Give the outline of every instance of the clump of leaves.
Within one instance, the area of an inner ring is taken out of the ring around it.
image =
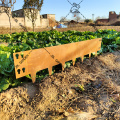
[[[85,89],[84,90],[84,85],[78,84],[76,84],[75,87],[76,90],[79,90],[83,92]]]

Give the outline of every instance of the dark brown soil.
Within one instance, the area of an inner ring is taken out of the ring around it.
[[[0,120],[120,120],[120,96],[119,98],[120,91],[120,51],[117,51],[113,53],[108,53],[89,59],[85,59],[84,62],[78,61],[75,65],[65,69],[65,71],[59,73],[55,73],[54,75],[47,77],[40,82],[42,83],[36,83],[34,84],[30,83],[22,85],[18,87],[9,89],[4,92],[0,94]]]

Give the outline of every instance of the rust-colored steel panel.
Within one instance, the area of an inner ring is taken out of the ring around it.
[[[15,68],[16,78],[19,78],[29,74],[31,74],[32,82],[34,83],[36,79],[36,73],[41,70],[48,68],[49,72],[49,75],[53,74],[52,73],[52,67],[59,64],[62,64],[63,67],[62,68],[64,69],[65,62],[72,60],[73,62],[73,66],[75,63],[75,59],[79,57],[81,57],[83,62],[84,55],[90,54],[89,55],[90,58],[92,52],[95,52],[97,56],[97,50],[98,52],[101,48],[101,44],[102,38],[98,38],[96,39],[88,40],[84,41],[67,44],[55,46],[43,48],[31,50],[21,52],[13,53],[14,61]]]

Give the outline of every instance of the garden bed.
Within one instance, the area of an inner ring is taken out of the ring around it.
[[[75,65],[75,67],[71,66],[70,68],[66,68],[62,73],[58,71],[58,72],[53,75],[47,77],[43,79],[40,83],[38,82],[34,84],[31,83],[23,84],[21,86],[9,89],[4,92],[0,93],[0,119],[5,120],[15,120],[13,119],[22,120],[73,120],[71,119],[78,120],[76,119],[83,120],[95,119],[97,120],[102,119],[102,120],[106,119],[115,120],[120,119],[120,100],[119,96],[120,92],[120,51],[116,51],[112,53],[105,53],[102,55],[95,58],[87,59],[82,63],[79,60]]]

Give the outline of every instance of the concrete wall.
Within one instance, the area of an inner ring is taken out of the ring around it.
[[[1,9],[2,13],[0,13],[0,26],[5,27],[9,27],[10,26],[9,19],[8,15],[4,12],[5,7],[0,7],[0,11]],[[10,15],[11,13],[11,8],[6,7],[6,11],[7,9]],[[12,18],[11,16],[10,19]]]
[[[47,19],[43,19],[45,18],[41,19],[41,22],[40,23],[42,28],[45,28],[49,26],[49,20]]]
[[[13,18],[12,19],[12,27],[16,27],[16,26],[20,27],[19,23],[20,24],[22,25],[25,26],[25,22],[23,17],[15,17]],[[18,21],[17,22],[14,20],[17,19]],[[14,18],[15,18],[15,19],[14,19]]]
[[[25,16],[25,26],[30,27],[32,27],[32,23],[31,18],[29,20],[27,16]],[[39,27],[40,25],[40,15],[38,11],[37,16],[37,18],[35,22],[35,27]]]
[[[0,16],[0,26],[5,27],[9,27],[10,26],[9,22],[9,18],[6,13],[2,13]]]
[[[47,18],[49,18],[55,21],[55,14],[47,14]]]
[[[56,26],[55,15],[56,14],[47,14],[47,18],[49,21],[49,26],[52,27]]]
[[[40,16],[41,20],[41,26],[44,27],[48,27],[46,26],[52,27],[56,26],[55,15],[56,14],[44,14]]]
[[[0,16],[0,26],[3,27],[10,27],[9,18],[6,13],[2,13]],[[19,23],[22,23],[20,24],[25,25],[24,20],[24,18],[22,17],[18,17],[20,18],[16,17],[14,18],[10,17],[11,21],[11,26],[14,27],[20,27]],[[17,22],[15,22],[15,19],[17,19]]]
[[[27,27],[32,27],[32,21],[29,19],[28,19],[27,15],[26,17],[23,9],[22,9],[14,11],[11,13],[11,9],[9,7],[9,11],[12,16],[10,19],[11,19],[11,23],[12,27],[20,27],[19,23],[20,24]],[[40,14],[38,11],[37,16],[37,18],[35,22],[35,27],[41,27],[43,28],[48,27],[51,25],[55,26],[52,24],[55,23],[55,14],[45,14],[47,18],[46,19],[44,18],[40,18]],[[2,13],[1,15],[0,13],[0,26],[4,27],[8,27],[10,26],[9,19],[9,18],[6,13]],[[1,6],[0,8],[1,10]],[[16,22],[15,20],[16,18]]]

